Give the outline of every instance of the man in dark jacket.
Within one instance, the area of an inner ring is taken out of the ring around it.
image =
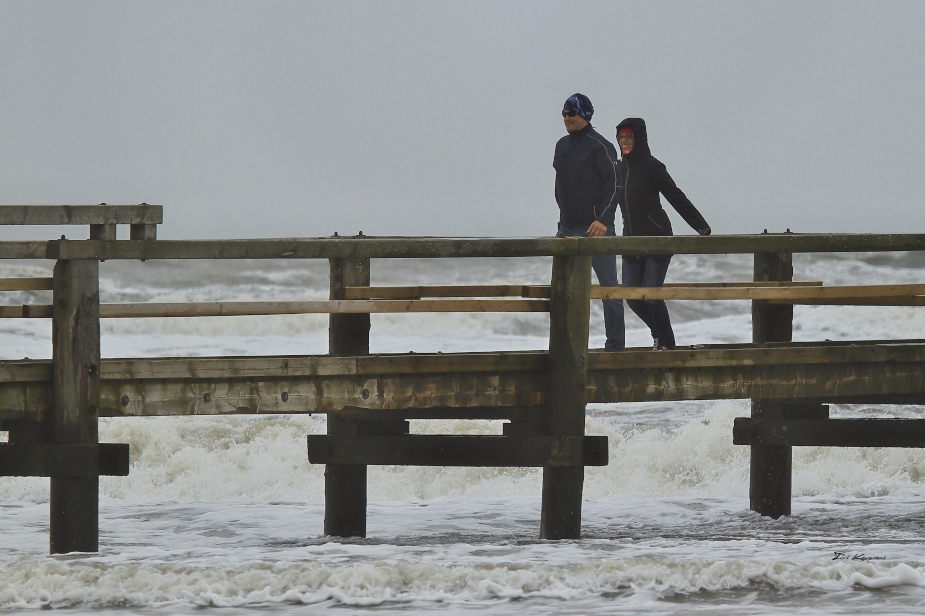
[[[568,134],[556,143],[553,165],[556,171],[555,195],[560,211],[557,237],[615,235],[614,220],[620,189],[619,178],[616,167],[617,155],[614,146],[593,129],[589,123],[593,113],[593,107],[587,96],[577,93],[567,99],[562,112],[563,120]],[[625,349],[624,309],[622,300],[603,300],[606,337],[605,351],[621,351]],[[615,255],[593,256],[592,265],[601,286],[614,287],[619,286]]]
[[[623,188],[620,200],[625,236],[673,236],[669,219],[659,200],[660,192],[689,225],[702,235],[708,235],[712,232],[704,218],[668,174],[666,166],[650,154],[645,123],[642,118],[627,118],[617,126],[617,139],[622,155],[619,170]],[[650,328],[655,350],[674,349],[676,345],[667,307],[662,300],[627,300],[628,305]],[[671,256],[622,257],[624,287],[658,287],[663,286]]]

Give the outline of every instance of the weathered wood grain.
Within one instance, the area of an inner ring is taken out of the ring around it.
[[[487,467],[542,467],[605,466],[607,462],[607,437],[582,436],[564,437],[539,436],[535,437],[435,435],[371,436],[343,436],[313,435],[307,437],[309,460],[314,464],[412,465],[420,466]]]
[[[398,237],[258,239],[240,240],[176,240],[107,242],[56,240],[47,243],[46,258],[131,259],[192,259],[379,258],[511,257],[611,254],[636,255],[677,254],[748,254],[758,252],[783,252],[787,253],[913,251],[925,250],[925,234],[761,234],[757,235],[578,238],[450,238]]]
[[[360,463],[333,463],[325,465],[325,500],[324,533],[331,536],[346,537],[366,537],[367,484],[367,467]],[[362,357],[369,354],[370,314],[330,314],[329,319],[329,353],[334,356],[343,355]],[[346,259],[330,259],[329,264],[329,299],[340,302],[344,300],[346,286],[368,286],[370,282],[370,261],[367,257]],[[331,438],[356,436],[360,425],[375,433],[380,426],[368,421],[353,421],[331,414],[326,423],[327,436]],[[368,383],[363,382],[359,397],[365,401],[373,396]],[[354,387],[354,396],[358,390]]]
[[[548,357],[545,352],[379,355],[364,357],[332,357],[328,356],[207,358],[109,359],[101,361],[101,415],[116,415],[340,412],[344,413],[396,409],[498,408],[543,404]],[[844,341],[811,343],[769,344],[755,349],[742,345],[656,352],[638,350],[621,353],[591,352],[588,356],[587,397],[589,402],[770,398],[820,399],[847,403],[853,399],[871,403],[925,395],[925,341]],[[51,368],[48,360],[0,361],[0,419],[43,418],[49,406]]]
[[[440,285],[436,286],[346,287],[344,299],[419,299],[431,297],[457,298],[462,297],[498,297],[549,298],[550,290],[548,285],[461,285],[455,286]],[[823,282],[811,281],[789,282],[767,281],[769,282],[698,282],[666,283],[663,288],[735,288],[744,287],[821,286]],[[605,293],[614,289],[592,284],[591,298],[603,298]]]
[[[54,267],[52,336],[53,346],[52,370],[53,376],[52,386],[53,398],[52,441],[55,445],[98,445],[98,429],[100,342],[99,311],[99,262],[92,260],[58,261]],[[99,476],[69,477],[52,476],[50,482],[50,548],[52,553],[81,552],[98,552]]]
[[[0,241],[0,259],[45,259],[47,252],[47,241]]]
[[[163,206],[143,204],[137,205],[0,205],[0,225],[94,225],[117,224],[150,224],[154,225],[163,223]]]
[[[101,309],[101,318],[246,316],[251,315],[322,314],[418,313],[423,312],[548,312],[548,302],[541,300],[514,300],[478,299],[474,300],[327,300],[271,302],[221,302],[102,304]]]
[[[750,448],[749,498],[751,510],[776,519],[791,512],[792,450],[788,447],[756,445]],[[792,338],[793,305],[770,305],[766,298],[752,298],[752,343],[781,342],[790,342]],[[793,254],[788,252],[759,252],[754,255],[753,279],[757,281],[789,281],[793,279]],[[759,417],[779,406],[767,397],[754,396],[751,402],[751,417]]]
[[[888,298],[893,297],[925,295],[925,284],[904,284],[900,285],[832,286],[771,287],[765,286],[720,288],[666,287],[649,288],[641,287],[616,287],[600,288],[596,291],[592,291],[592,298],[635,300],[803,300],[830,300],[866,298]]]
[[[77,478],[89,478],[101,476],[127,476],[129,471],[129,444],[118,444],[101,443],[97,445],[90,444],[66,445],[43,444],[31,445],[9,444],[0,444],[0,476],[19,476]]]
[[[52,278],[48,277],[33,277],[31,278],[4,278],[0,279],[0,291],[42,290],[52,290]]]
[[[859,447],[925,447],[925,419],[792,419],[736,418],[733,429],[733,442],[737,445],[758,445],[783,447],[804,446]]]
[[[544,435],[554,437],[580,437],[584,435],[585,422],[591,282],[591,258],[586,256],[570,257],[557,256],[553,258],[550,306],[550,330],[545,409],[541,429]],[[540,537],[544,539],[576,539],[580,537],[584,469],[582,465],[544,467],[541,513]]]
[[[307,377],[283,379],[269,379],[261,378],[192,380],[102,381],[100,411],[105,416],[198,415],[294,413],[338,413],[363,409],[368,411],[406,409],[534,406],[543,403],[543,376],[539,373],[493,375],[489,374],[457,373],[459,374],[380,377]]]

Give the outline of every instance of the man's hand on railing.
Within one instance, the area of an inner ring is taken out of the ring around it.
[[[588,229],[586,233],[587,236],[592,237],[604,236],[607,230],[606,226],[599,221],[595,220]]]

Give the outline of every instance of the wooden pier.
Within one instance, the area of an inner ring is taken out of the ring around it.
[[[607,437],[585,436],[585,410],[588,403],[722,399],[751,399],[751,416],[736,419],[730,435],[736,444],[751,446],[750,508],[772,517],[790,514],[791,451],[793,446],[925,447],[925,419],[830,419],[827,404],[925,404],[925,340],[792,342],[793,304],[924,305],[925,284],[833,287],[814,281],[793,282],[792,254],[813,252],[925,251],[925,235],[767,234],[749,236],[505,239],[344,237],[293,239],[157,241],[162,208],[145,204],[138,206],[0,206],[0,224],[90,224],[89,240],[0,242],[0,259],[54,259],[54,277],[0,280],[0,290],[52,290],[51,305],[0,306],[0,318],[51,318],[53,326],[53,360],[0,360],[0,429],[9,433],[9,443],[0,444],[0,475],[51,477],[51,552],[97,551],[99,476],[129,474],[128,445],[98,443],[97,417],[248,414],[326,413],[327,435],[307,436],[308,461],[325,465],[325,535],[360,538],[366,534],[367,465],[525,466],[544,467],[540,536],[549,540],[580,537],[584,466],[607,465]],[[330,264],[330,297],[324,301],[101,305],[99,297],[99,261],[119,259],[327,259]],[[99,318],[180,317],[330,313],[329,354],[321,356],[100,359]],[[635,349],[614,353],[588,349],[590,299],[748,300],[752,305],[753,343],[734,345],[699,345],[663,352]],[[516,312],[549,312],[549,351],[369,355],[370,314],[386,312]],[[520,285],[371,287],[371,258],[521,257],[552,256],[549,286]],[[754,280],[666,285],[658,289],[592,287],[592,254],[754,254]],[[503,436],[409,435],[409,419],[505,419]],[[116,224],[131,225],[129,240],[116,240]]]

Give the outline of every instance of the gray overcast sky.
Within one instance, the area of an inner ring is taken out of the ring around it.
[[[616,124],[627,115],[646,118],[653,151],[719,234],[770,231],[925,232],[922,201],[925,190],[925,2],[559,2],[0,2],[0,203],[159,203],[165,206],[164,238],[310,236],[331,234],[532,236],[553,234],[557,218],[551,165],[554,143],[564,132],[559,114],[564,100],[576,90],[589,95],[596,108],[592,124],[612,141]],[[693,233],[668,206],[678,233]],[[23,230],[6,229],[2,237],[24,237]]]

